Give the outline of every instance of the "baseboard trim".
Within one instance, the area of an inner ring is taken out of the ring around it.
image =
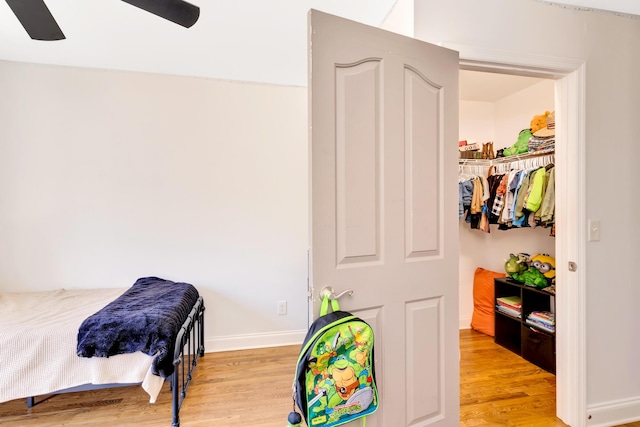
[[[289,331],[272,333],[252,334],[218,337],[205,339],[205,352],[216,352],[242,350],[251,349],[273,347],[292,345],[301,345],[308,330],[299,330],[297,331]]]
[[[587,425],[591,427],[605,427],[615,425],[619,425],[634,422],[640,420],[640,397],[636,397],[629,399],[625,399],[587,406]]]
[[[463,317],[465,318],[459,318],[459,329],[470,329],[471,327],[471,318]]]
[[[205,339],[205,352],[211,352],[232,351],[250,349],[273,347],[291,345],[301,345],[308,330],[299,330],[297,331],[290,331],[274,333],[252,334],[219,337]],[[470,329],[471,318],[459,318],[459,329]]]

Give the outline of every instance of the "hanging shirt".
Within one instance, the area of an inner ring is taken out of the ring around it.
[[[484,189],[483,188],[481,180],[477,178],[473,180],[473,193],[470,213],[473,214],[480,213],[482,210]]]
[[[525,214],[523,212],[524,200],[529,189],[531,174],[527,171],[523,171],[521,181],[519,186],[517,190],[517,198],[516,196],[514,219],[517,220]]]
[[[505,196],[505,205],[499,222],[505,224],[509,224],[512,220],[512,214],[514,203],[514,194],[517,186],[519,173],[521,171],[514,170],[509,173],[508,178],[508,182],[506,191]]]
[[[532,212],[538,211],[542,203],[543,192],[546,170],[545,168],[540,168],[535,172],[527,197],[525,198],[524,207],[528,210]]]
[[[491,212],[492,216],[495,216],[495,221],[499,222],[502,211],[504,207],[504,201],[509,175],[510,174],[506,174],[501,177],[500,183],[496,191],[496,195],[493,203]]]
[[[481,184],[482,184],[483,192],[482,201],[485,202],[490,198],[490,189],[489,185],[488,178],[484,176],[480,176]]]
[[[515,186],[513,197],[513,204],[511,214],[511,219],[512,225],[519,218],[516,217],[517,209],[517,204],[518,196],[519,192],[522,187],[522,183],[527,175],[527,171],[521,170],[518,174],[517,180]]]
[[[516,189],[515,199],[513,211],[513,217],[512,226],[517,227],[521,227],[526,225],[527,221],[528,211],[525,215],[525,211],[521,207],[523,203],[526,193],[528,189],[528,184],[530,176],[529,171],[521,171],[520,177],[518,185]]]
[[[548,224],[554,222],[555,204],[555,167],[549,170],[549,181],[542,204],[541,210],[542,208],[541,220],[543,223]]]
[[[549,181],[550,171],[554,166],[555,165],[551,164],[544,168],[546,169],[544,179],[541,198],[542,198],[541,207],[536,211],[535,215],[535,219],[537,223],[541,223],[542,210],[542,205],[543,205]]]
[[[467,180],[459,183],[459,218],[462,218],[464,214],[464,211],[470,208],[472,199],[473,191],[474,186],[472,180]]]

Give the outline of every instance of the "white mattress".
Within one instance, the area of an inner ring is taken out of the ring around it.
[[[141,383],[144,390],[149,394],[151,403],[155,402],[164,381],[161,377],[151,374],[152,357],[140,352],[103,358],[83,358],[76,355],[77,333],[82,321],[100,309],[123,293],[126,289],[93,289],[71,290],[60,289],[52,291],[0,294],[0,402],[33,396],[43,395],[70,388],[91,384]]]

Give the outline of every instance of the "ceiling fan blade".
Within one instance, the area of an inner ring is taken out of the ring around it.
[[[43,0],[5,0],[26,31],[32,39],[49,41],[65,39],[65,36],[47,7]]]
[[[200,13],[200,8],[185,1],[181,0],[121,0],[127,3],[187,28],[195,24],[199,17]]]

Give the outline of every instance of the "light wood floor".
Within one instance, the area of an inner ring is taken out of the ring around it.
[[[460,368],[461,382],[460,404],[461,410],[461,426],[499,426],[546,427],[567,426],[555,416],[555,376],[521,358],[515,354],[495,344],[492,338],[472,330],[460,330],[461,363]]]
[[[181,425],[185,427],[198,426],[227,427],[283,427],[286,423],[286,416],[291,409],[291,385],[299,346],[206,354],[200,361],[181,411]],[[555,417],[555,377],[493,343],[492,338],[470,330],[462,330],[460,334],[461,360],[461,426],[500,426],[553,427],[566,425]],[[148,395],[137,386],[51,396],[29,410],[24,400],[13,401],[0,404],[0,423],[3,427],[26,426],[169,426],[171,419],[171,398],[167,383],[156,404],[148,404]],[[640,427],[640,423],[626,424],[626,427]]]

